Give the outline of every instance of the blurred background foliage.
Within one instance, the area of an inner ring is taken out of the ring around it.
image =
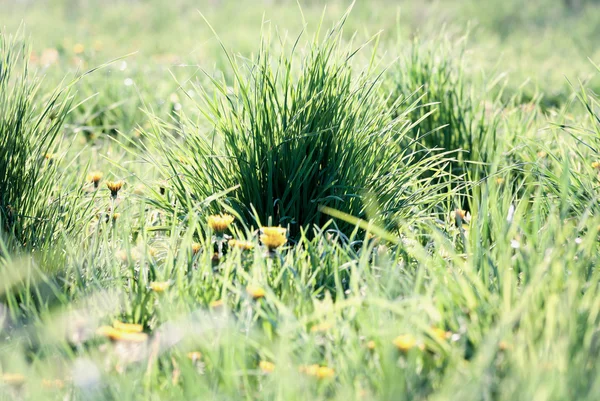
[[[248,56],[254,51],[262,29],[260,20],[280,27],[280,34],[297,35],[303,27],[303,20],[295,1],[172,0],[123,1],[63,0],[31,1],[0,0],[0,17],[5,28],[12,32],[23,22],[32,39],[35,56],[53,59],[49,49],[57,49],[59,64],[81,69],[135,52],[126,59],[129,70],[121,73],[124,80],[139,68],[148,82],[135,84],[167,92],[171,83],[165,70],[169,68],[184,77],[192,75],[198,68],[224,67],[220,46],[202,18],[202,13],[216,29],[226,46]],[[357,33],[358,40],[368,38],[382,29],[383,41],[409,38],[416,35],[426,37],[445,29],[448,33],[460,36],[469,31],[468,47],[475,55],[470,65],[474,68],[508,74],[511,92],[517,92],[522,83],[526,87],[524,96],[532,98],[540,87],[544,88],[543,106],[558,106],[567,101],[571,92],[564,78],[592,80],[591,87],[600,89],[600,80],[592,78],[594,69],[588,59],[600,62],[600,51],[596,45],[600,32],[600,2],[593,0],[490,0],[485,2],[473,0],[421,1],[358,0],[347,24],[346,35]],[[301,1],[308,32],[315,28],[323,15],[325,26],[329,26],[345,9],[349,1],[328,1],[325,11],[321,1]],[[54,67],[45,72],[50,75],[59,68]]]

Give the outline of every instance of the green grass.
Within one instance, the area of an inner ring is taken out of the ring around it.
[[[67,91],[58,91],[44,95],[39,93],[40,83],[30,75],[27,62],[29,49],[22,40],[21,35],[11,36],[3,34],[0,43],[0,52],[2,56],[0,74],[0,168],[3,172],[0,181],[0,217],[2,232],[6,232],[18,243],[30,249],[42,247],[52,241],[55,226],[62,225],[63,221],[61,209],[65,206],[64,201],[67,197],[60,194],[53,186],[60,177],[56,168],[56,164],[61,156],[57,152],[61,129],[71,104]]]
[[[0,41],[0,399],[431,400],[595,400],[600,390],[599,200],[599,117],[594,19],[600,11],[591,0],[580,11],[552,1],[491,1],[405,2],[399,13],[393,1],[358,2],[348,14],[346,2],[312,3],[201,2],[57,2],[30,5],[0,0],[0,13],[24,17],[26,37],[13,17]],[[260,226],[286,226],[287,242],[273,251],[262,245]],[[112,341],[100,334],[116,321],[138,324],[142,334],[122,334]],[[236,219],[223,234],[208,225],[208,215],[231,212]],[[107,181],[125,182],[115,198],[111,196]],[[228,239],[247,240],[253,249],[238,249]],[[97,188],[87,176],[96,170],[104,173]]]
[[[310,233],[313,225],[322,226],[331,218],[320,210],[326,206],[357,217],[364,217],[368,208],[378,208],[381,218],[389,221],[421,217],[425,208],[437,202],[442,188],[435,181],[446,177],[444,173],[434,173],[434,177],[420,178],[450,161],[441,154],[434,154],[426,149],[411,149],[414,140],[407,133],[427,115],[410,119],[421,98],[396,95],[396,101],[389,106],[381,94],[382,73],[376,73],[371,66],[355,72],[351,66],[361,47],[345,49],[341,44],[342,22],[331,30],[307,43],[312,48],[307,52],[298,51],[302,38],[293,39],[280,56],[272,55],[272,44],[266,39],[254,61],[238,61],[227,52],[232,71],[232,82],[211,78],[207,90],[206,84],[194,86],[201,98],[197,106],[209,126],[209,131],[189,120],[175,127],[166,121],[156,121],[150,135],[159,153],[165,155],[165,178],[173,190],[177,203],[161,202],[168,212],[179,205],[190,205],[219,193],[226,193],[223,200],[251,225],[271,224],[286,226],[295,237],[303,227]],[[366,201],[370,193],[376,200]]]

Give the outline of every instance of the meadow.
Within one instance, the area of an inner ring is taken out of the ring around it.
[[[0,400],[462,400],[598,400],[600,396],[600,181],[600,4],[594,0],[327,1],[141,0],[0,0]]]

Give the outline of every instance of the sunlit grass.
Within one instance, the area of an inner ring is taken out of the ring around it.
[[[531,6],[508,2],[482,17],[468,42],[460,43],[450,33],[463,30],[462,19],[482,12],[474,2],[406,3],[411,27],[421,27],[419,41],[408,40],[403,24],[407,17],[371,2],[357,3],[349,15],[343,2],[333,2],[320,20],[321,6],[278,2],[269,9],[283,20],[260,22],[263,6],[215,2],[201,12],[212,24],[192,29],[194,17],[177,15],[185,0],[167,4],[116,4],[100,9],[90,25],[111,31],[101,41],[90,32],[74,37],[40,36],[51,24],[59,31],[77,26],[97,3],[44,5],[29,12],[33,19],[44,9],[53,22],[33,30],[32,38],[48,50],[31,53],[20,35],[0,38],[0,399],[50,399],[455,400],[596,400],[598,392],[599,329],[598,264],[600,252],[599,182],[599,100],[588,80],[577,84],[577,72],[594,66],[587,60],[572,60],[572,71],[557,64],[552,73],[568,75],[573,87],[546,85],[534,91],[492,67],[481,45],[488,39],[510,55],[531,45],[514,41],[519,32],[542,29],[568,42],[569,27],[598,13],[593,5],[580,14],[563,6],[534,13]],[[554,59],[563,42],[538,47],[531,71]],[[137,46],[142,52],[104,65],[128,46]],[[455,24],[442,34],[426,26],[447,19]],[[50,80],[65,76],[59,90],[49,92]],[[105,68],[80,77],[96,64]]]

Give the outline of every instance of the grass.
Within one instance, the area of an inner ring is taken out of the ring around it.
[[[58,147],[59,135],[71,103],[67,93],[56,91],[39,100],[38,93],[40,86],[39,80],[31,79],[27,61],[29,50],[21,39],[21,35],[11,36],[3,34],[0,44],[0,51],[2,55],[2,69],[0,70],[1,112],[0,128],[1,138],[0,168],[3,172],[0,184],[0,218],[4,232],[8,232],[16,242],[31,249],[42,247],[53,240],[54,227],[63,223],[61,210],[65,196],[61,196],[53,186],[59,178],[54,161],[61,156],[55,153]]]
[[[301,228],[324,225],[330,217],[321,213],[323,207],[333,208],[357,217],[364,217],[368,208],[378,207],[383,218],[389,220],[419,216],[423,205],[437,203],[435,178],[443,176],[426,179],[418,177],[448,162],[444,156],[423,149],[411,150],[414,139],[408,137],[408,131],[426,117],[410,118],[420,99],[397,96],[393,104],[387,105],[380,92],[381,74],[375,76],[370,67],[354,74],[350,65],[360,48],[346,50],[340,45],[343,21],[321,38],[312,39],[312,49],[304,54],[295,54],[300,38],[294,40],[291,49],[276,59],[271,53],[272,44],[266,39],[255,61],[239,63],[227,52],[233,74],[232,83],[211,78],[210,90],[198,84],[195,88],[201,97],[198,107],[214,131],[207,134],[191,120],[175,128],[166,121],[157,121],[151,136],[161,154],[166,156],[165,177],[173,188],[177,203],[164,203],[167,210],[221,193],[227,193],[223,200],[248,222],[255,225],[268,224],[288,226],[292,235],[298,235]],[[366,199],[364,194],[377,194],[376,205]],[[164,145],[171,132],[170,142]]]
[[[592,21],[599,8],[590,2],[579,11],[545,0],[523,6],[516,2],[491,1],[496,13],[470,0],[435,3],[408,2],[399,14],[386,1],[358,2],[349,13],[344,2],[331,1],[325,12],[321,5],[281,2],[268,7],[242,2],[201,4],[208,24],[183,0],[169,3],[45,3],[35,7],[9,2],[6,9],[24,17],[33,46],[10,24],[0,43],[0,186],[0,399],[67,399],[448,400],[595,400],[599,390],[599,297],[598,135],[600,127],[594,60]],[[543,32],[556,40],[552,44],[522,38]],[[209,215],[232,214],[223,231]],[[265,226],[285,226],[285,232],[269,236]],[[463,40],[465,21],[472,21],[468,40]],[[570,62],[556,62],[562,48]],[[577,40],[582,56],[567,47]]]

